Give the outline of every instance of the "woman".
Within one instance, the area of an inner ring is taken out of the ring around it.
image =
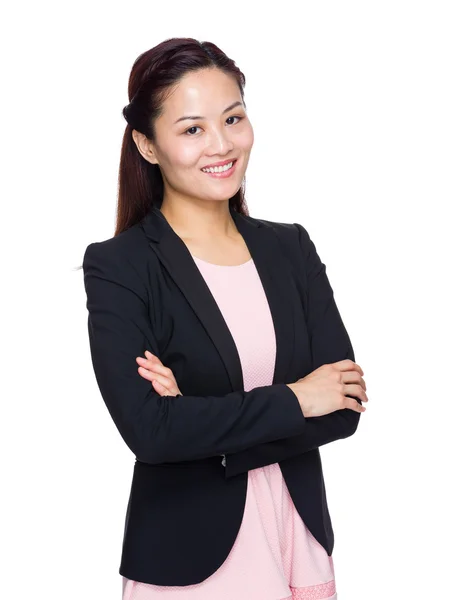
[[[253,144],[253,132],[243,101],[245,78],[232,61],[214,45],[186,38],[168,40],[141,55],[133,66],[129,82],[130,104],[123,110],[127,124],[121,155],[117,230],[113,238],[88,245],[83,260],[92,361],[99,388],[118,430],[136,458],[126,518],[120,572],[123,577],[123,600],[183,599],[238,600],[337,598],[332,557],[333,537],[318,446],[353,435],[367,399],[362,369],[356,364],[351,343],[336,306],[325,269],[304,227],[252,218],[246,210],[242,184]]]

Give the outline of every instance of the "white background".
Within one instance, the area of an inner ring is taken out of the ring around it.
[[[235,61],[248,78],[245,97],[256,140],[247,172],[247,200],[251,216],[306,226],[324,263],[359,364],[364,368],[369,402],[355,436],[324,446],[321,451],[335,537],[334,562],[339,600],[443,600],[474,597],[472,578],[473,370],[472,220],[474,139],[474,47],[472,3],[455,1],[339,2],[312,3],[295,0],[286,4],[265,3],[143,2],[17,3],[3,10],[1,43],[2,191],[2,421],[1,598],[120,599],[122,581],[118,573],[124,521],[134,459],[117,432],[99,393],[90,361],[83,273],[73,269],[81,264],[86,245],[113,236],[120,146],[125,125],[121,110],[127,102],[128,74],[137,55],[169,37],[193,37],[214,42]]]

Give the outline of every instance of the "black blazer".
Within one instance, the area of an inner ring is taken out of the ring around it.
[[[222,565],[236,540],[244,512],[249,470],[278,462],[294,503],[306,526],[330,556],[334,541],[318,447],[355,433],[361,414],[347,408],[319,417],[305,418],[294,392],[287,386],[322,365],[348,358],[355,360],[353,348],[335,302],[324,266],[305,228],[298,224],[277,223],[230,212],[244,239],[261,278],[273,318],[277,344],[273,384],[244,391],[240,360],[233,338],[214,299],[188,249],[156,206],[142,221],[113,238],[87,245],[83,262],[92,363],[102,397],[124,441],[136,456],[126,517],[119,573],[128,578],[156,585],[184,586],[204,581]],[[147,348],[172,370],[183,396],[160,396],[137,371],[136,356],[143,356]]]

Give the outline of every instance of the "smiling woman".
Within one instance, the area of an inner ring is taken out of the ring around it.
[[[161,209],[165,215],[178,202],[186,202],[190,211],[194,207],[199,211],[199,203],[218,202],[224,208],[223,201],[238,193],[247,167],[254,138],[252,126],[246,112],[240,88],[234,76],[211,65],[185,73],[164,99],[158,115],[154,119],[151,137],[134,128],[131,134],[141,156],[152,165],[159,165],[164,188]]]
[[[171,220],[171,208],[177,198],[185,202],[189,212],[203,202],[216,201],[225,208],[221,201],[228,201],[228,207],[248,215],[244,195],[245,174],[254,140],[253,129],[247,114],[244,96],[245,78],[233,62],[211,43],[202,43],[186,38],[168,40],[138,57],[133,67],[129,83],[130,102],[124,109],[123,113],[128,123],[123,140],[119,179],[119,196],[116,235],[136,223],[137,218],[147,213],[152,205],[157,205]],[[186,68],[178,64],[173,53],[179,49],[184,55],[192,53],[193,68]]]
[[[324,267],[306,230],[300,224],[285,224],[251,218],[246,207],[243,183],[255,136],[244,103],[245,78],[234,62],[212,43],[174,37],[138,56],[129,78],[129,104],[122,110],[127,122],[121,153],[117,221],[114,238],[87,246],[83,262],[92,362],[101,393],[120,434],[136,457],[125,526],[120,573],[123,577],[123,600],[190,600],[337,599],[332,555],[334,541],[318,447],[351,435],[356,431],[366,389]]]

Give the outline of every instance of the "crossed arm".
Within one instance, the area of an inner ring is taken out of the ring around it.
[[[334,299],[334,295],[326,273],[325,265],[321,262],[314,244],[303,226],[295,224],[298,230],[302,257],[305,265],[307,281],[307,323],[310,336],[313,370],[324,364],[329,364],[345,359],[356,360],[351,342]],[[303,431],[293,436],[257,444],[234,453],[226,453],[225,470],[226,478],[257,468],[285,460],[337,440],[351,436],[357,429],[360,417],[358,412],[345,408],[320,417],[306,417]],[[141,365],[146,370],[139,371],[142,376],[152,381],[156,377],[159,383],[154,387],[159,393],[174,395],[180,392],[171,371],[162,365],[158,358],[149,356],[152,360]],[[159,384],[165,386],[160,391]],[[324,345],[319,341],[324,339]]]
[[[321,261],[314,244],[305,228],[301,224],[294,223],[298,230],[300,243],[307,279],[307,324],[310,337],[313,371],[324,364],[329,364],[345,359],[356,360],[351,342],[334,299],[334,294],[326,273],[325,265]],[[293,436],[260,444],[226,456],[226,478],[250,470],[285,460],[337,440],[352,436],[357,429],[361,413],[345,408],[322,416],[305,418],[306,424],[303,432]],[[359,398],[354,397],[358,403],[363,404]],[[324,339],[324,345],[319,341]]]
[[[237,390],[226,394],[200,396],[187,394],[179,396],[161,395],[142,377],[137,377],[136,359],[147,349],[159,356],[157,337],[149,317],[148,290],[126,248],[117,244],[116,239],[91,244],[86,248],[83,263],[85,289],[87,296],[88,326],[92,363],[101,394],[121,436],[140,462],[157,464],[199,460],[204,458],[237,453],[260,444],[292,436],[304,431],[306,423],[297,395],[284,383],[256,387],[249,391]]]

